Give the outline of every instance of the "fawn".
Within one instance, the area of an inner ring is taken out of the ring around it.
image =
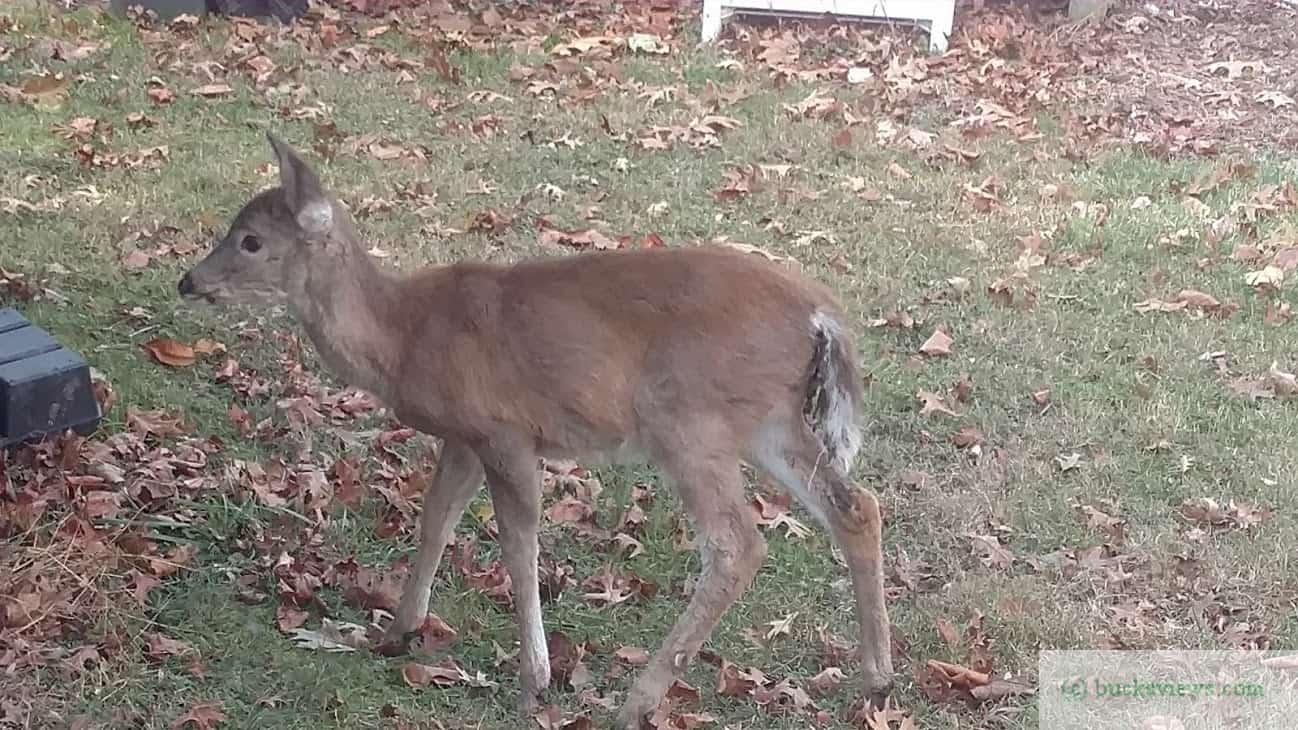
[[[400,642],[424,620],[442,553],[468,503],[485,479],[498,523],[501,555],[513,582],[520,647],[520,712],[535,713],[551,676],[537,577],[540,488],[539,457],[574,458],[603,463],[651,462],[674,484],[694,524],[703,570],[688,605],[634,684],[618,715],[619,728],[635,729],[653,711],[734,601],[747,590],[767,552],[747,501],[740,461],[758,467],[798,499],[840,546],[854,586],[865,696],[880,704],[892,685],[889,625],[884,598],[880,511],[875,494],[852,484],[848,476],[861,442],[857,419],[862,397],[853,344],[838,305],[826,287],[760,257],[717,246],[600,252],[536,259],[509,266],[466,261],[401,275],[384,270],[365,250],[346,210],[323,187],[318,176],[289,145],[268,134],[279,168],[281,186],[258,193],[237,213],[223,241],[179,280],[178,291],[185,299],[240,303],[284,300],[330,369],[345,382],[373,393],[404,423],[443,440],[439,463],[423,498],[419,546],[407,585],[383,641]]]

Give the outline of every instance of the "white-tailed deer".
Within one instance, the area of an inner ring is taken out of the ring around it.
[[[612,462],[650,460],[673,482],[695,526],[703,570],[687,606],[631,690],[618,718],[620,728],[637,728],[696,654],[730,605],[745,591],[767,555],[745,495],[741,460],[758,467],[794,495],[835,538],[851,572],[860,630],[861,671],[867,698],[880,703],[892,684],[889,626],[884,598],[880,511],[875,495],[850,483],[848,475],[861,442],[857,422],[862,397],[851,336],[828,289],[754,255],[714,246],[595,253],[537,259],[509,266],[464,262],[399,275],[381,269],[360,241],[348,215],[294,150],[271,135],[282,184],[255,196],[239,211],[223,241],[179,281],[179,293],[189,299],[251,303],[282,298],[337,377],[375,394],[404,422],[444,441],[435,476],[424,494],[418,555],[386,640],[400,641],[423,621],[442,552],[467,504],[485,478],[498,523],[503,560],[512,578],[520,643],[521,711],[534,712],[551,678],[537,576],[540,500],[538,456]]]

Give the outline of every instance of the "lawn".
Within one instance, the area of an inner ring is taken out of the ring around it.
[[[699,568],[677,498],[653,471],[548,464],[542,544],[545,610],[556,677],[545,716],[517,720],[514,631],[485,492],[466,513],[434,589],[431,622],[416,655],[385,657],[370,651],[364,629],[391,609],[417,533],[418,494],[436,458],[434,445],[322,370],[307,339],[280,308],[216,310],[182,303],[174,286],[251,195],[277,182],[266,130],[303,150],[387,265],[402,269],[472,257],[503,262],[612,246],[737,244],[796,264],[838,292],[856,328],[868,404],[859,480],[880,493],[898,686],[890,712],[858,715],[850,587],[828,537],[771,485],[751,481],[771,557],[664,707],[664,727],[1036,728],[1037,651],[1043,648],[1297,648],[1298,432],[1293,270],[1298,265],[1297,94],[1293,6],[1245,1],[1230,18],[1175,1],[1158,13],[1121,5],[1106,22],[1080,28],[995,3],[960,10],[951,53],[932,59],[904,28],[735,25],[719,46],[698,47],[696,13],[584,3],[429,3],[363,13],[321,5],[291,29],[214,17],[168,26],[25,0],[0,8],[0,305],[13,306],[91,362],[107,412],[91,438],[55,438],[0,461],[0,727],[606,728],[644,650],[654,650],[682,608]],[[929,659],[992,672],[1014,688],[984,700],[933,672]]]

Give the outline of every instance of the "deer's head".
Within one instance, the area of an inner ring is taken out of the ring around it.
[[[335,254],[350,230],[345,213],[323,188],[317,175],[290,146],[268,133],[268,139],[277,159],[281,186],[258,193],[238,212],[224,237],[214,249],[181,278],[177,289],[183,298],[210,302],[254,303],[280,299],[291,294],[313,259]]]

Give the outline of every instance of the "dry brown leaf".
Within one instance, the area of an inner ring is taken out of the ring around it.
[[[156,338],[141,345],[155,361],[166,366],[179,368],[192,366],[196,360],[195,350],[188,345],[168,338]]]
[[[930,357],[940,357],[950,355],[954,340],[941,329],[935,329],[932,335],[919,347],[919,352]]]
[[[991,682],[991,677],[985,673],[976,671],[972,669],[951,663],[931,659],[926,662],[927,667],[940,673],[952,685],[966,689],[986,685]]]
[[[1266,324],[1273,326],[1280,326],[1289,322],[1293,317],[1291,306],[1288,302],[1268,302],[1264,315],[1263,320]]]
[[[648,664],[650,657],[648,652],[644,649],[637,647],[622,646],[618,648],[614,653],[615,658],[631,666],[642,666]]]
[[[225,721],[226,717],[219,703],[207,702],[201,702],[193,705],[172,723],[171,730],[209,730],[216,727]]]
[[[226,348],[224,344],[215,341],[208,338],[201,338],[196,341],[192,347],[195,354],[204,356],[204,357],[216,354],[222,354],[226,352]]]
[[[980,445],[985,441],[985,437],[977,428],[970,426],[965,426],[954,433],[951,438],[952,444],[959,448],[972,448]]]
[[[1272,516],[1271,510],[1243,503],[1237,503],[1232,500],[1223,506],[1214,499],[1205,497],[1191,500],[1185,500],[1180,507],[1181,515],[1192,521],[1205,526],[1247,529],[1262,523]]]
[[[1200,291],[1189,289],[1185,289],[1178,293],[1175,301],[1180,302],[1184,302],[1190,309],[1211,310],[1217,309],[1220,305],[1220,302],[1212,296]]]
[[[834,692],[838,689],[845,676],[843,671],[837,667],[828,667],[807,680],[808,692],[812,697],[822,697]]]
[[[149,254],[139,249],[132,249],[122,260],[122,267],[129,271],[137,271],[147,267],[151,260]]]
[[[781,635],[789,635],[794,620],[797,616],[799,612],[793,612],[783,618],[770,621],[765,624],[770,628],[764,634],[765,641],[770,641]]]
[[[920,401],[921,405],[919,415],[924,416],[935,414],[949,415],[957,418],[960,414],[954,411],[947,406],[944,399],[941,395],[925,390],[921,390],[916,393],[916,398]]]
[[[235,91],[230,85],[223,83],[211,83],[196,88],[191,91],[193,95],[206,98],[215,98],[231,95]]]
[[[957,649],[960,644],[960,640],[959,635],[954,626],[951,622],[945,619],[938,619],[936,624],[938,633],[944,642],[952,649]]]
[[[612,238],[595,229],[589,229],[582,231],[567,231],[551,228],[542,228],[537,237],[542,246],[561,246],[582,249],[609,250],[620,248],[618,242]]]
[[[159,86],[155,85],[150,87],[146,93],[155,105],[163,105],[172,103],[175,97],[173,92],[165,86]]]
[[[415,688],[423,688],[432,686],[443,687],[462,685],[474,687],[492,687],[495,683],[489,681],[479,672],[475,675],[470,675],[450,658],[435,665],[427,665],[410,661],[402,666],[401,675],[408,686]]]
[[[194,652],[193,647],[187,643],[156,633],[152,632],[148,634],[147,644],[144,650],[144,654],[150,661],[161,662],[170,657],[183,656]]]
[[[995,702],[1008,697],[1034,693],[1034,688],[1026,684],[997,678],[993,678],[987,684],[970,688],[970,695],[976,700],[988,702]]]
[[[968,535],[971,540],[974,553],[986,567],[996,570],[1008,570],[1014,562],[1014,555],[993,536],[985,535]]]

